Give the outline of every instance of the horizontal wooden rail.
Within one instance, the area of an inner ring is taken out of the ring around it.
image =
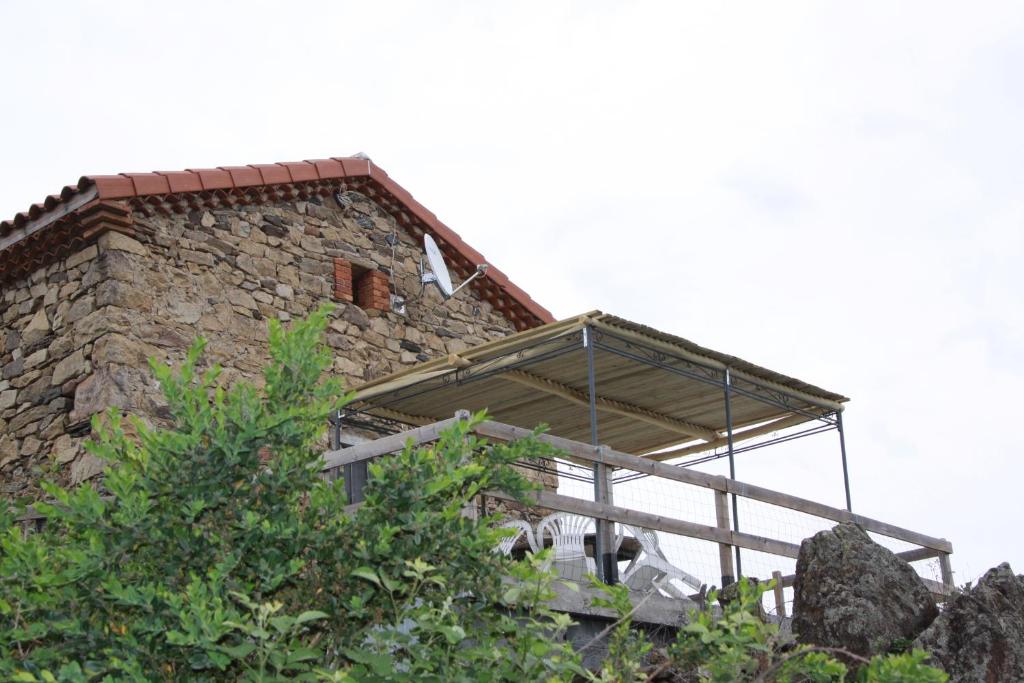
[[[904,561],[909,563],[917,561],[940,557],[946,553],[929,548],[920,548],[916,549],[894,553],[895,555]]]
[[[323,471],[333,470],[342,466],[370,459],[402,450],[410,442],[414,446],[436,440],[444,430],[459,422],[458,418],[450,418],[445,420],[384,437],[346,448],[324,452],[324,462]]]
[[[797,557],[799,550],[798,545],[754,535],[653,514],[552,493],[544,491],[533,494],[539,507],[656,530],[718,543],[724,543],[762,552],[793,558]],[[488,491],[485,495],[512,501],[513,497],[500,491]]]
[[[945,553],[952,553],[952,546],[947,540],[929,536],[844,510],[787,494],[723,477],[665,464],[613,450],[605,446],[593,446],[551,435],[541,435],[539,439],[570,454],[576,460],[601,463],[709,489],[717,490],[839,522],[852,522],[869,531]],[[531,430],[495,422],[484,422],[476,426],[476,432],[481,435],[501,440],[510,440],[523,438],[532,434]]]
[[[947,586],[941,582],[923,577],[919,577],[924,585],[934,597],[948,597],[953,591],[953,586]],[[792,588],[795,584],[795,573],[781,577],[780,584],[781,588]]]

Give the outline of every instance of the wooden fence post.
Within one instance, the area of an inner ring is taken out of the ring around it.
[[[955,587],[953,579],[953,574],[950,561],[950,554],[943,552],[938,555],[942,581],[944,587],[946,591],[947,595],[951,593]]]
[[[733,546],[729,544],[719,543],[722,588],[736,581],[733,561]],[[716,510],[716,522],[718,528],[727,531],[731,531],[729,512],[728,497],[723,484],[721,489],[713,490]]]
[[[600,537],[600,541],[595,543],[595,556],[597,548],[601,548],[604,553],[604,557],[595,557],[595,562],[601,571],[600,575],[606,583],[613,584],[618,583],[617,553],[614,549],[614,523],[606,520],[595,520],[595,528]],[[595,502],[607,505],[614,505],[612,486],[613,468],[599,461],[594,469],[597,485],[595,489]],[[600,445],[595,449],[600,457],[605,451],[612,450],[606,445]]]
[[[775,584],[773,588],[776,606],[776,615],[784,619],[787,615],[784,597],[784,590],[782,585],[783,579],[781,571],[775,570],[772,574]]]

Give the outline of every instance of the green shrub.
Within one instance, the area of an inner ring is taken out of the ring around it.
[[[571,620],[548,609],[554,576],[540,555],[518,563],[492,551],[503,535],[491,518],[473,519],[463,511],[484,490],[501,489],[526,502],[534,487],[510,466],[526,458],[554,455],[536,438],[490,445],[470,433],[481,414],[455,425],[428,448],[410,448],[373,462],[363,505],[347,511],[342,482],[321,479],[320,443],[329,413],[344,404],[337,382],[321,379],[331,360],[320,341],[330,310],[323,309],[287,331],[270,323],[270,364],[262,389],[242,382],[226,390],[218,385],[218,367],[201,370],[204,343],[197,340],[179,371],[152,364],[175,425],[159,430],[134,422],[135,438],[128,438],[116,410],[93,424],[100,437],[88,449],[107,463],[104,498],[87,486],[68,491],[46,484],[52,503],[36,505],[47,521],[40,533],[24,533],[13,512],[0,510],[0,679],[16,681],[279,681],[284,680],[371,681],[643,681],[672,667],[710,681],[842,681],[847,669],[829,653],[807,648],[782,652],[775,627],[761,622],[750,612],[766,587],[740,586],[739,597],[717,620],[708,610],[694,614],[671,647],[655,652],[645,637],[631,627],[631,599],[625,587],[594,584],[603,594],[594,604],[616,609],[622,617],[609,631],[609,656],[597,672],[586,672],[563,637]],[[861,681],[939,683],[946,675],[924,666],[922,652],[874,659],[857,674]]]
[[[569,619],[544,609],[551,578],[534,563],[514,563],[491,551],[501,534],[489,521],[468,519],[461,510],[482,490],[498,487],[523,498],[532,486],[508,466],[517,460],[547,452],[536,439],[487,447],[470,434],[471,420],[451,429],[432,448],[412,449],[374,463],[364,505],[347,515],[342,483],[321,480],[319,443],[329,413],[341,405],[339,385],[320,379],[331,360],[319,341],[329,315],[325,308],[287,331],[271,323],[269,365],[262,390],[241,382],[228,390],[218,387],[218,367],[200,370],[204,344],[198,340],[179,371],[152,364],[174,420],[174,429],[152,429],[136,422],[137,440],[128,438],[116,411],[95,424],[100,436],[89,450],[106,462],[107,499],[86,486],[69,491],[47,484],[52,503],[37,506],[48,518],[42,532],[25,535],[9,513],[0,522],[0,678],[7,680],[282,680],[322,678],[336,680],[478,680],[481,670],[492,680],[562,680],[579,671],[578,659],[560,639]],[[525,583],[512,590],[504,578],[511,574]]]

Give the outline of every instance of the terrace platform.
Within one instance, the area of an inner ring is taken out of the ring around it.
[[[454,420],[485,409],[492,420],[476,427],[478,435],[500,441],[524,437],[540,424],[548,426],[543,439],[562,450],[559,458],[520,465],[545,486],[536,498],[537,514],[560,511],[593,519],[598,576],[615,583],[625,560],[614,545],[619,524],[656,531],[669,561],[710,585],[724,586],[741,576],[778,580],[775,611],[784,614],[800,541],[839,522],[854,522],[910,562],[937,596],[951,589],[950,542],[852,512],[843,419],[845,396],[667,333],[596,311],[532,329],[415,366],[357,387],[354,403],[332,419],[332,450],[325,455],[328,469],[344,474],[351,501],[360,501],[367,461],[398,450],[409,441],[425,445]],[[826,432],[837,433],[835,466],[840,464],[847,508],[843,509],[742,481],[735,474],[740,454]],[[711,475],[693,466],[727,457],[730,476]],[[502,492],[489,492],[488,499],[502,501]]]

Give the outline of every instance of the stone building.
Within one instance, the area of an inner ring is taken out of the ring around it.
[[[155,423],[167,416],[146,361],[177,363],[197,334],[208,338],[208,357],[225,367],[224,380],[257,379],[267,357],[267,318],[286,320],[303,316],[327,300],[338,305],[326,340],[336,351],[335,372],[351,385],[552,320],[551,315],[493,266],[456,298],[444,301],[436,288],[421,286],[419,270],[425,233],[437,240],[455,278],[468,278],[485,259],[368,159],[355,157],[288,163],[111,176],[88,176],[0,226],[0,490],[8,498],[36,495],[41,472],[48,471],[65,484],[77,484],[96,476],[100,463],[81,448],[93,415],[113,405]]]

